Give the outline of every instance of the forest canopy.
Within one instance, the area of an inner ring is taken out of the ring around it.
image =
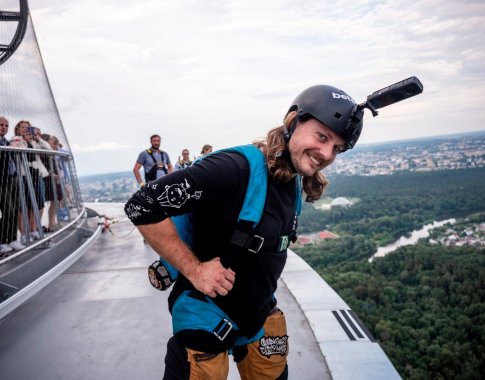
[[[464,218],[462,223],[485,223],[485,168],[421,173],[402,173],[386,176],[369,177],[355,176],[333,176],[326,196],[334,197],[343,196],[360,200],[351,207],[321,211],[307,204],[302,213],[299,232],[311,232],[327,229],[340,235],[339,239],[325,241],[319,244],[292,248],[303,258],[332,286],[360,317],[379,342],[403,378],[410,379],[478,379],[485,371],[485,349],[483,339],[485,328],[485,249],[474,246],[455,246],[431,245],[426,241],[420,241],[417,245],[402,247],[385,257],[368,260],[377,248],[426,223],[451,217]]]

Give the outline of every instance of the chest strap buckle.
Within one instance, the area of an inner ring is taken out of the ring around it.
[[[213,332],[213,333],[220,341],[224,341],[224,340],[228,335],[233,328],[233,324],[228,320],[225,318],[223,318],[216,327]]]
[[[248,234],[244,231],[240,230],[236,230],[233,235],[230,242],[238,246],[246,248],[250,252],[254,253],[258,253],[262,248],[265,241],[264,237],[257,235]]]
[[[249,239],[248,240],[247,248],[249,252],[256,253],[258,253],[262,247],[264,243],[265,238],[258,235],[254,235]]]

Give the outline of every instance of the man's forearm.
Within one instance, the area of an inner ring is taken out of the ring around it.
[[[166,260],[188,278],[200,262],[186,244],[181,240],[173,223],[169,218],[167,218],[161,222],[153,224],[139,225],[138,228],[145,239],[156,253]]]
[[[136,179],[139,184],[141,184],[143,182],[140,175],[139,170],[135,169],[134,168],[133,172]]]
[[[180,238],[174,225],[171,219],[167,218],[161,222],[153,224],[139,225],[137,226],[146,240],[155,252],[165,259],[188,279],[196,289],[211,297],[215,297],[219,295],[225,296],[232,289],[235,278],[235,273],[229,268],[224,268],[221,263],[219,256],[207,262],[201,262],[184,242]]]

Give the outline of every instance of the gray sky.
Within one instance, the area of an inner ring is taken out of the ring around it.
[[[189,148],[192,155],[198,155],[202,146],[208,142],[216,149],[247,143],[264,136],[267,130],[280,124],[291,102],[299,92],[314,84],[328,84],[341,88],[359,102],[374,91],[413,75],[417,76],[424,85],[424,94],[380,110],[379,117],[373,118],[367,111],[360,143],[369,143],[480,130],[485,130],[485,1],[428,0],[413,2],[406,0],[371,1],[201,0],[103,0],[30,0],[30,9],[44,61],[80,175],[131,170],[139,152],[149,146],[149,136],[154,133],[162,135],[162,146],[175,162],[183,148]]]

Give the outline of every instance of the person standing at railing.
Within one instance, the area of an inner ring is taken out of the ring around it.
[[[36,153],[30,157],[34,159],[32,160],[28,159],[31,169],[31,173],[34,185],[35,195],[39,212],[39,216],[42,221],[45,203],[45,180],[49,175],[49,173],[41,158],[46,156],[45,155]],[[41,150],[42,149],[47,150],[51,150],[50,145],[41,138],[41,132],[39,128],[32,126],[28,130],[31,139],[26,138],[29,148]],[[42,228],[42,225],[38,225],[36,220],[33,216],[30,220],[31,230],[31,235],[36,239],[40,239],[40,232]],[[34,180],[34,176],[38,177]]]
[[[66,199],[63,200],[61,208],[58,211],[58,219],[65,221],[69,221],[68,205],[74,203],[73,196],[73,192],[71,184],[71,178],[67,161],[66,157],[58,157],[60,165],[62,169],[61,185],[65,191],[65,195]],[[60,141],[58,141],[58,152],[70,154],[69,150],[65,149]]]
[[[30,122],[26,121],[19,121],[16,125],[14,129],[14,135],[11,139],[10,142],[11,146],[21,148],[28,148],[27,142],[25,140],[23,136],[26,132],[28,127],[30,127]]]
[[[15,125],[14,132],[14,136],[11,138],[10,143],[12,147],[23,148],[28,148],[27,143],[23,137],[27,130],[30,125],[28,121],[21,120]],[[22,210],[20,207],[20,196],[19,194],[18,215],[18,230],[20,231],[21,237],[20,241],[23,245],[25,242],[25,227],[23,223],[23,217]],[[25,188],[26,182],[25,178],[26,174],[23,165],[17,168],[18,175],[20,176],[20,180],[22,180],[24,185],[24,192],[28,197],[28,193]]]
[[[39,171],[40,175],[40,182],[39,180],[40,188],[40,197],[43,203],[47,202],[46,195],[46,181],[50,174],[49,155],[45,154],[38,154],[36,158],[36,165]],[[33,127],[32,131],[33,133],[33,138],[31,144],[35,149],[52,150],[50,145],[42,136],[41,130],[37,127]],[[41,221],[43,217],[43,213],[44,209],[39,210]],[[49,228],[47,226],[44,230]]]
[[[35,240],[40,239],[39,227],[37,224],[34,213],[34,207],[37,207],[40,216],[41,212],[44,207],[44,200],[41,193],[40,183],[41,177],[40,170],[43,168],[46,173],[48,174],[38,155],[34,153],[27,153],[26,157],[28,164],[28,173],[21,172],[24,177],[25,200],[28,211],[28,220],[31,238]],[[35,134],[35,128],[31,126],[29,121],[22,120],[18,122],[15,128],[15,135],[11,141],[12,145],[24,148],[38,148],[32,144],[33,137]],[[33,193],[36,203],[34,204],[31,199],[29,191],[28,182],[25,176],[30,175],[33,187]],[[23,235],[25,235],[25,229],[22,222],[22,216],[19,211],[19,229]]]
[[[59,157],[55,156],[52,156],[52,174],[45,178],[46,190],[45,194],[46,196],[46,201],[50,202],[48,213],[49,224],[45,232],[52,232],[56,230],[58,226],[56,219],[56,200],[57,200],[59,208],[63,207],[63,195],[60,183],[63,172],[59,161]],[[57,151],[59,147],[59,142],[56,136],[42,135],[43,139],[48,136],[48,142],[52,150]],[[54,179],[54,183],[52,182],[52,178]],[[55,186],[55,193],[53,189]]]
[[[17,240],[18,211],[19,213],[18,198],[18,185],[17,172],[14,161],[14,153],[10,151],[6,151],[0,150],[0,180],[2,184],[0,188],[0,256],[5,255],[13,250],[20,250],[26,247]],[[9,126],[8,120],[4,116],[0,116],[0,146],[9,146],[10,144],[6,137]]]

